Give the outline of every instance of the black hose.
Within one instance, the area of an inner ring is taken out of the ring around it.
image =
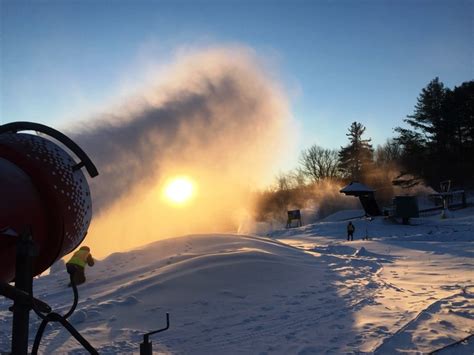
[[[68,312],[63,316],[65,320],[66,319],[68,318],[72,315],[76,308],[78,303],[78,291],[76,283],[75,285],[73,274],[70,274],[70,281],[74,296],[73,304]]]
[[[49,318],[49,314],[45,317],[44,317],[36,333],[36,334],[32,349],[32,355],[36,355],[38,352],[39,346],[45,329],[50,320]]]
[[[50,322],[59,322],[63,327],[67,329],[72,336],[91,354],[95,355],[99,354],[95,348],[69,323],[64,317],[57,313],[52,312],[47,315],[40,325],[37,332],[32,349],[32,355],[37,355],[39,348],[40,342],[47,324]]]
[[[32,302],[33,308],[35,312],[42,320],[36,334],[32,349],[32,355],[37,355],[41,341],[43,335],[46,327],[49,322],[60,322],[69,332],[89,353],[94,355],[98,353],[86,339],[67,321],[67,318],[71,316],[75,310],[77,306],[78,302],[78,290],[74,280],[74,274],[70,272],[70,283],[73,290],[74,300],[72,305],[68,312],[63,316],[57,313],[53,312],[48,313],[45,317],[35,306],[34,302]]]

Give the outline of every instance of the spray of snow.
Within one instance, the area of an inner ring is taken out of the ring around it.
[[[211,48],[178,55],[173,63],[158,71],[160,75],[138,95],[130,98],[98,117],[93,117],[71,129],[70,135],[86,150],[99,169],[101,176],[91,181],[95,216],[87,240],[97,255],[106,255],[113,251],[128,249],[164,237],[192,233],[236,230],[238,213],[250,207],[250,192],[269,179],[273,172],[272,168],[289,149],[288,142],[292,141],[289,109],[284,93],[253,52],[249,48],[234,47],[230,48]],[[196,194],[190,202],[178,208],[167,203],[162,197],[163,183],[177,175],[186,175],[196,183]]]

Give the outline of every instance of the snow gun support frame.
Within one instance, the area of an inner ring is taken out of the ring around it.
[[[44,302],[33,297],[32,289],[33,281],[33,271],[32,267],[34,258],[37,254],[37,248],[33,240],[30,228],[26,228],[18,237],[17,243],[15,287],[5,282],[0,282],[0,295],[12,300],[14,303],[10,310],[13,311],[13,319],[11,349],[11,353],[17,355],[28,355],[29,327],[29,314],[32,309],[43,320],[37,332],[31,354],[36,355],[38,351],[40,341],[46,327],[47,323],[56,321],[61,323],[80,344],[91,354],[99,354],[90,344],[66,319],[73,313],[77,305],[78,295],[77,288],[73,281],[73,277],[70,278],[74,293],[74,301],[73,305],[67,314],[62,316],[52,311],[51,307]]]
[[[296,210],[291,210],[287,211],[287,215],[288,215],[286,227],[288,230],[288,228],[292,228],[292,223],[295,219],[297,222],[297,223],[296,227],[300,227],[302,226],[302,222],[301,213],[299,209]]]
[[[37,254],[37,248],[32,239],[29,227],[18,236],[16,248],[16,262],[15,266],[16,270],[15,287],[3,282],[0,288],[0,294],[14,301],[13,306],[9,308],[13,313],[13,318],[11,348],[12,354],[27,354],[28,348],[29,320],[30,310],[35,306],[44,311],[51,311],[51,309],[47,304],[38,302],[32,296],[33,272],[32,267],[33,259]]]
[[[143,339],[144,339],[142,343],[140,343],[140,355],[153,355],[152,342],[149,341],[149,337],[154,334],[165,331],[170,328],[169,313],[166,313],[166,327],[161,329],[157,330],[144,334]]]

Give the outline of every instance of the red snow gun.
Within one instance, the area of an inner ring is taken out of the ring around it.
[[[98,176],[98,172],[91,160],[77,144],[60,132],[42,124],[27,122],[14,122],[0,125],[0,294],[14,301],[13,309],[12,354],[26,354],[28,349],[28,336],[29,314],[31,308],[44,319],[52,315],[48,321],[61,319],[61,323],[80,341],[66,325],[66,319],[77,305],[77,289],[75,289],[75,303],[68,315],[63,317],[51,312],[49,306],[32,297],[32,278],[47,269],[56,261],[76,248],[85,239],[92,215],[91,193],[82,168],[86,169],[90,177]],[[15,280],[15,287],[7,284]],[[48,313],[48,316],[41,316],[41,312]],[[26,133],[34,131],[39,134]]]
[[[87,181],[81,168],[85,167],[91,178],[98,175],[97,169],[81,148],[65,135],[49,127],[40,124],[27,122],[15,122],[0,126],[0,281],[11,282],[15,277],[15,253],[18,236],[27,228],[31,229],[32,237],[37,249],[37,255],[33,263],[33,277],[44,271],[56,261],[76,248],[84,239],[92,217],[91,197]],[[43,135],[20,133],[20,131],[36,131]],[[71,152],[77,156],[79,163],[71,156]]]

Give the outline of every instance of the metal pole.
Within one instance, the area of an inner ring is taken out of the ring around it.
[[[146,343],[145,341],[142,343],[140,343],[140,355],[152,355],[153,353],[152,347],[152,343],[147,341]]]
[[[166,327],[161,329],[144,334],[144,339],[142,343],[140,343],[140,355],[152,355],[153,353],[152,342],[149,341],[149,337],[154,334],[165,331],[165,330],[169,329],[170,325],[169,317],[169,313],[166,313]]]
[[[32,259],[36,252],[31,233],[28,229],[20,235],[17,243],[16,264],[15,287],[31,295],[32,291],[33,276],[32,265]],[[30,305],[28,300],[19,298],[14,301],[13,310],[12,343],[12,354],[25,355],[28,353],[29,319]]]

